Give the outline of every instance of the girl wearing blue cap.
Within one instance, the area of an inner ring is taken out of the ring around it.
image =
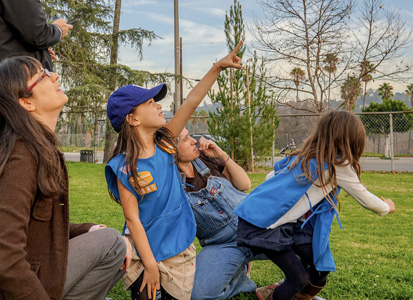
[[[391,199],[380,199],[368,191],[360,181],[360,158],[364,148],[365,138],[365,129],[360,119],[353,114],[343,111],[334,111],[323,116],[312,134],[305,142],[302,148],[293,152],[290,156],[276,163],[274,167],[274,176],[253,190],[233,212],[239,216],[238,235],[237,241],[240,246],[250,247],[255,254],[263,253],[284,272],[286,280],[280,285],[256,290],[259,300],[286,299],[313,299],[325,285],[328,272],[336,270],[334,260],[330,250],[328,238],[338,202],[338,196],[341,187],[364,207],[381,215],[395,212],[395,206]]]
[[[110,96],[107,107],[108,116],[115,130],[119,133],[116,147],[112,158],[106,166],[105,174],[111,197],[122,205],[125,217],[125,231],[135,249],[132,262],[128,272],[124,277],[125,288],[131,288],[132,299],[151,299],[155,288],[161,291],[162,299],[190,299],[195,269],[195,249],[192,244],[196,231],[195,220],[181,183],[175,160],[176,151],[174,141],[186,124],[193,112],[203,99],[219,75],[220,71],[228,67],[241,68],[240,59],[236,55],[241,43],[240,42],[233,51],[216,63],[188,95],[185,101],[170,122],[166,123],[160,105],[155,103],[165,97],[167,91],[165,84],[149,89],[131,85],[121,87]]]

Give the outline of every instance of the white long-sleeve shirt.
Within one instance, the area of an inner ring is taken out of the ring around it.
[[[361,183],[352,167],[349,165],[336,165],[336,171],[337,185],[343,189],[365,208],[374,212],[380,215],[385,215],[389,213],[390,208],[387,203],[386,203],[376,196],[367,190],[367,188]],[[321,187],[316,186],[320,184],[319,179],[317,179],[315,183],[307,190],[307,195],[303,195],[297,203],[282,217],[279,220],[267,228],[271,229],[275,228],[283,224],[296,221],[299,218],[310,209],[309,200],[310,200],[312,206],[317,204],[326,197]],[[332,191],[331,187],[327,185],[326,189],[328,194]],[[272,177],[270,172],[266,179],[268,179]],[[328,180],[328,173],[326,170],[326,177]]]

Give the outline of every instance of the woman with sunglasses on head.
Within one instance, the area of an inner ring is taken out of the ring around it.
[[[131,247],[116,230],[90,223],[74,224],[69,222],[68,191],[68,177],[62,153],[57,149],[57,142],[54,132],[58,116],[68,99],[57,81],[60,76],[42,68],[41,63],[32,57],[22,56],[3,60],[0,64],[0,260],[0,300],[7,299],[103,299],[123,274],[130,261],[131,255]],[[125,260],[125,252],[129,254]]]

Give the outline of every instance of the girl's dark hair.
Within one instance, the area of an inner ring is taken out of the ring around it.
[[[31,57],[25,56],[8,58],[0,62],[0,176],[2,175],[11,155],[15,145],[18,140],[22,141],[28,148],[37,166],[37,186],[41,194],[48,197],[57,195],[68,189],[65,183],[65,174],[60,162],[59,152],[55,135],[49,128],[38,121],[27,111],[19,104],[19,98],[27,98],[32,96],[32,92],[25,94],[28,80],[37,74],[42,67],[39,61]]]
[[[335,165],[349,164],[355,171],[359,179],[361,171],[359,160],[364,150],[365,138],[365,129],[360,119],[352,113],[344,111],[334,111],[325,114],[321,117],[315,129],[312,133],[306,140],[301,148],[291,153],[291,156],[297,156],[298,159],[291,165],[291,168],[300,163],[306,179],[311,181],[312,175],[310,169],[310,159],[315,158],[317,162],[317,173],[320,181],[320,185],[331,204],[335,206],[333,202],[327,194],[326,186],[330,185],[334,192],[337,185],[336,172]],[[328,164],[327,170],[329,175],[327,179],[324,167],[324,163]]]
[[[137,165],[142,146],[139,137],[138,131],[125,120],[122,124],[119,132],[116,146],[113,152],[112,158],[120,153],[126,154],[124,166],[128,166],[128,170],[130,170],[134,184],[133,186],[140,196],[140,187],[138,179]],[[165,150],[169,147],[173,149],[175,162],[177,157],[178,153],[177,148],[175,145],[175,138],[170,130],[166,127],[162,127],[156,131],[153,137],[154,142],[162,151],[169,152]],[[110,198],[120,204],[120,201],[109,191]],[[131,111],[130,114],[134,113],[137,107],[136,105]],[[141,198],[143,199],[143,194]]]

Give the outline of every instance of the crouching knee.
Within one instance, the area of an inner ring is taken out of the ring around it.
[[[108,252],[107,255],[109,259],[116,260],[120,262],[118,263],[123,263],[126,253],[127,249],[126,244],[122,236],[116,229],[110,228],[105,228],[100,230],[104,231],[105,237],[105,245]]]

